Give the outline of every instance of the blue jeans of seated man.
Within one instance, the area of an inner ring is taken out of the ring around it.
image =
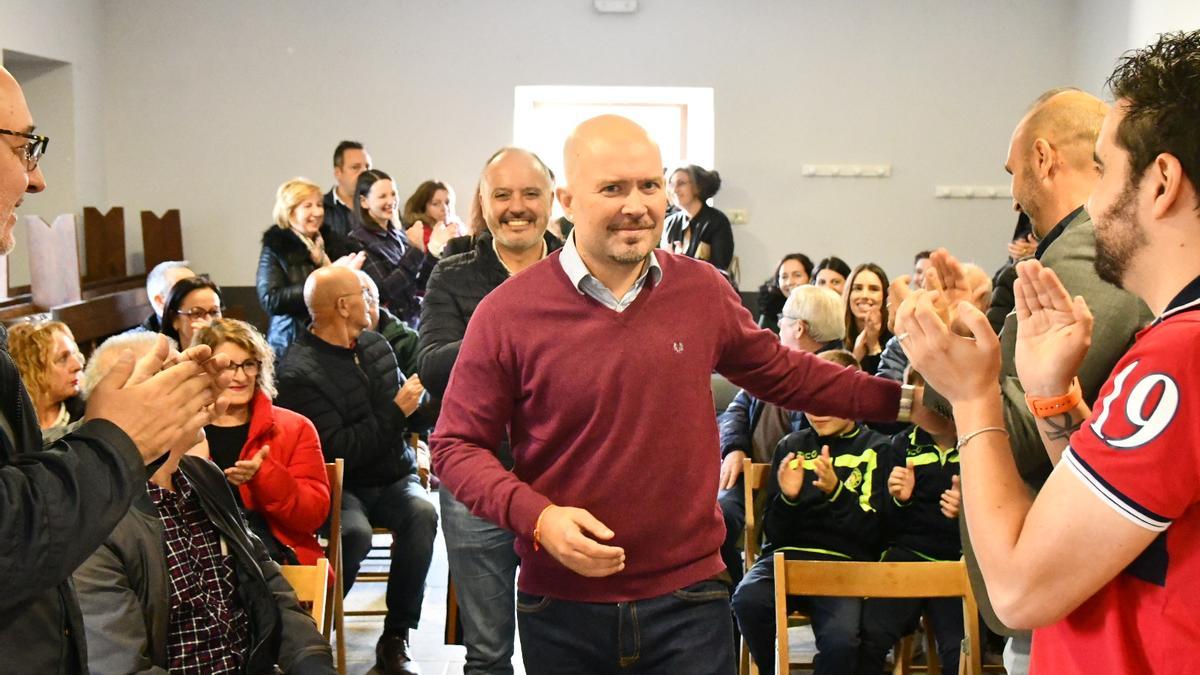
[[[451,576],[454,582],[466,649],[465,675],[505,675],[513,673],[512,659],[516,626],[515,607],[515,574],[520,560],[513,549],[514,536],[511,532],[475,516],[443,485],[439,492],[442,525]]]
[[[437,526],[437,511],[415,474],[384,486],[346,488],[343,494],[342,521],[344,591],[349,593],[362,562],[370,551],[373,526],[389,529],[394,534],[386,593],[387,614],[384,621],[385,633],[418,628],[427,574],[432,558]]]
[[[805,596],[791,596],[788,600],[788,611],[802,611],[809,616],[818,652],[814,660],[814,674],[819,675],[846,675],[854,672],[859,646],[859,630],[862,600],[857,598]],[[753,657],[761,672],[774,672],[775,646],[774,569],[773,557],[768,555],[760,558],[745,576],[733,595],[733,609],[741,632]],[[796,554],[808,559],[837,559],[814,554]]]
[[[899,639],[915,630],[923,611],[928,614],[934,636],[943,673],[957,673],[964,631],[962,601],[958,598],[868,598],[864,603],[862,613],[862,631],[857,672],[861,675],[876,675],[883,670],[887,655]],[[906,562],[919,563],[926,560],[913,552],[899,547],[889,547],[881,558],[881,562]]]
[[[526,672],[530,675],[613,675],[631,673],[659,673],[697,675],[733,675],[736,670],[728,587],[723,581],[710,580],[700,582],[658,597],[621,603],[582,603],[517,592],[518,623]]]

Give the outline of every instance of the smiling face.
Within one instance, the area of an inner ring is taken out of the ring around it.
[[[289,225],[310,237],[314,237],[318,234],[323,221],[324,213],[323,198],[320,192],[313,191],[305,195],[293,208],[289,216]]]
[[[437,189],[433,196],[425,206],[424,214],[431,224],[445,223],[450,209],[450,196],[447,190]]]
[[[395,181],[388,179],[381,179],[372,184],[367,194],[361,198],[361,205],[367,212],[371,219],[381,226],[385,226],[392,221],[398,206],[398,199]]]
[[[569,185],[559,191],[560,201],[575,225],[573,232],[581,256],[594,274],[603,266],[614,272],[643,264],[659,242],[667,204],[660,152],[641,127],[626,119],[614,116],[604,116],[581,124],[569,142],[566,154]]]
[[[851,283],[847,301],[852,314],[857,319],[865,319],[882,308],[884,296],[883,282],[876,273],[868,269],[861,269]]]
[[[240,346],[230,342],[223,342],[213,350],[214,356],[223,355],[228,356],[231,366],[242,366],[234,369],[230,383],[224,391],[222,397],[228,400],[230,407],[240,407],[249,405],[257,390],[257,377],[259,370],[259,362],[255,355],[247,351]]]
[[[516,254],[541,246],[548,223],[553,198],[551,181],[532,155],[522,151],[510,150],[500,154],[486,167],[480,186],[481,209],[485,222],[495,241],[497,247]]]
[[[855,425],[855,421],[847,419],[834,417],[813,415],[809,413],[804,414],[813,429],[819,436],[826,437],[838,436],[847,432],[853,429]]]
[[[781,293],[786,297],[790,295],[791,291],[795,288],[808,283],[810,279],[808,274],[805,270],[804,266],[799,260],[786,260],[779,266],[777,281]]]
[[[178,313],[174,319],[172,325],[179,334],[181,349],[191,346],[193,337],[198,329],[209,324],[214,320],[221,317],[221,301],[216,292],[209,288],[200,288],[189,293],[180,304]]]

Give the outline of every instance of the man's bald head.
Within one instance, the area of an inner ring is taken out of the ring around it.
[[[613,115],[604,115],[584,121],[569,135],[564,147],[564,161],[567,185],[558,190],[559,201],[574,224],[573,236],[581,256],[591,272],[605,283],[624,277],[644,264],[657,244],[662,229],[667,202],[660,149],[644,129],[629,119]]]
[[[1048,91],[1034,101],[1018,128],[1019,135],[1027,145],[1039,138],[1044,138],[1059,151],[1074,170],[1088,170],[1092,168],[1094,146],[1108,106],[1097,97],[1075,88],[1062,88]]]
[[[338,265],[331,265],[319,268],[310,274],[305,283],[304,290],[304,301],[314,321],[335,311],[338,299],[356,294],[361,296],[362,288],[356,273],[352,269]]]

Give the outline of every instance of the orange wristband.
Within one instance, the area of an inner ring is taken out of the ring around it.
[[[541,549],[541,533],[540,529],[543,516],[548,509],[555,505],[551,504],[544,508],[537,519],[533,533],[533,546],[535,552]]]
[[[1066,394],[1054,397],[1031,397],[1026,393],[1025,397],[1028,408],[1036,418],[1047,418],[1055,415],[1067,413],[1079,405],[1082,400],[1082,393],[1078,378],[1074,378]]]

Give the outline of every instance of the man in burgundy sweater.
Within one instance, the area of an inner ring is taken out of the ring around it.
[[[656,250],[666,207],[660,151],[642,128],[622,117],[604,116],[585,121],[573,132],[564,149],[567,183],[557,194],[575,228],[563,248],[500,286],[482,301],[468,327],[444,400],[432,446],[436,470],[443,482],[473,512],[515,532],[520,563],[518,622],[527,673],[626,672],[734,673],[728,577],[718,551],[725,533],[716,503],[719,457],[709,378],[714,369],[758,397],[786,408],[857,419],[892,420],[914,408],[911,388],[858,373],[782,346],[772,332],[759,329],[729,284],[708,264]],[[508,430],[515,466],[507,472],[492,452]]]

